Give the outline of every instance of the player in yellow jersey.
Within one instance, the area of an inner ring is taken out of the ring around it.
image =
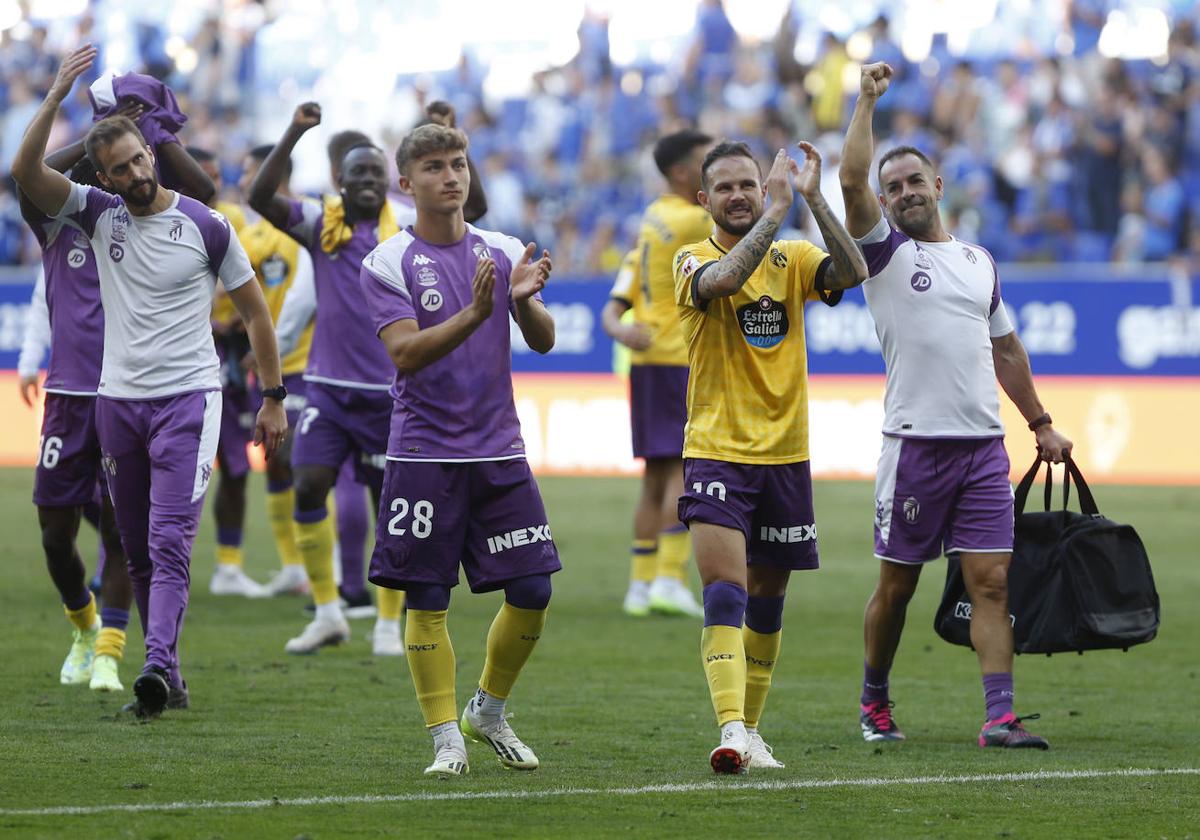
[[[716,228],[710,238],[684,247],[675,255],[675,292],[691,368],[684,450],[684,493],[679,502],[679,518],[690,527],[704,592],[702,658],[722,739],[709,758],[715,773],[782,767],[757,731],[780,646],[784,598],[791,570],[817,569],[818,559],[809,465],[804,304],[810,299],[836,305],[844,288],[863,282],[868,268],[858,248],[820,194],[820,155],[810,143],[799,143],[806,158],[802,169],[781,149],[764,183],[748,145],[725,141],[713,148],[703,160],[701,202],[711,213]],[[802,194],[829,249],[828,254],[806,241],[775,240],[775,234],[791,209],[794,188]]]
[[[689,128],[660,138],[654,149],[655,163],[667,182],[669,190],[648,206],[643,216],[637,244],[623,266],[601,318],[607,334],[631,349],[630,396],[633,455],[645,461],[642,490],[634,517],[631,580],[624,602],[624,611],[637,617],[653,612],[699,616],[704,613],[684,581],[684,570],[690,548],[687,529],[678,521],[677,502],[684,481],[682,456],[688,370],[687,350],[676,309],[671,259],[681,246],[710,235],[712,218],[698,203],[700,165],[713,141],[708,135]],[[633,322],[624,324],[621,317],[632,308]]]

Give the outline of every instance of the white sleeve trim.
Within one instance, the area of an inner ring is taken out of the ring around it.
[[[26,319],[22,345],[18,362],[18,372],[20,377],[36,376],[40,369],[46,351],[50,345],[51,332],[46,298],[44,268],[39,267]]]
[[[992,338],[999,338],[1014,332],[1015,328],[1011,320],[1008,315],[1003,299],[1001,299],[998,304],[995,310],[989,317],[989,336]]]
[[[892,229],[885,215],[881,212],[879,222],[865,235],[855,240],[860,246],[865,245],[876,244],[885,241],[891,233]]]
[[[285,297],[276,327],[278,349],[281,359],[294,351],[303,332],[314,319],[316,307],[316,298],[314,274],[311,256],[303,249],[299,249],[295,278]]]

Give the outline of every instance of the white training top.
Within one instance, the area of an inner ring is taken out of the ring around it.
[[[118,196],[74,183],[69,197],[57,215],[79,227],[91,240],[99,268],[101,298],[105,317],[103,362],[98,395],[121,399],[151,399],[220,388],[219,367],[211,331],[210,314],[217,278],[231,292],[255,278],[245,251],[223,215],[178,192],[170,208],[150,216],[133,216]]]
[[[892,227],[884,216],[874,228],[858,241],[867,260],[869,276],[863,288],[875,325],[887,369],[884,435],[929,438],[990,438],[1003,436],[991,341],[1015,330],[1002,304],[996,264],[984,248],[952,238],[949,242],[917,242]]]
[[[24,329],[22,345],[17,366],[19,376],[23,378],[37,375],[51,343],[51,334],[49,312],[46,298],[44,266],[39,265]]]

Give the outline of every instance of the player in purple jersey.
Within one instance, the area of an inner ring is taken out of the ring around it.
[[[997,380],[1028,422],[1042,459],[1058,463],[1069,455],[1073,443],[1054,429],[1034,387],[1028,357],[1004,310],[996,268],[986,250],[947,235],[937,211],[943,184],[930,161],[914,147],[898,147],[882,156],[877,170],[881,193],[876,197],[868,181],[873,155],[872,118],[877,100],[887,90],[893,71],[883,62],[862,67],[858,101],[845,141],[840,172],[849,230],[862,246],[871,273],[863,289],[875,321],[887,367],[884,440],[876,484],[876,557],[880,559],[880,578],[866,608],[864,680],[860,706],[860,726],[867,741],[900,740],[904,737],[891,714],[888,680],[910,602],[923,564],[945,553],[958,555],[972,605],[971,638],[981,666],[987,713],[978,740],[979,746],[1048,748],[1046,740],[1028,732],[1013,712],[1013,641],[1007,601],[1007,575],[1013,540],[1013,499],[995,384]]]
[[[396,370],[383,492],[369,577],[377,585],[407,591],[408,611],[405,627],[407,659],[426,726],[433,737],[435,757],[426,774],[457,777],[468,770],[464,735],[491,745],[503,766],[535,770],[540,761],[505,722],[505,703],[520,672],[541,635],[551,592],[550,575],[561,567],[538,489],[526,461],[512,390],[509,320],[511,314],[530,348],[544,354],[554,346],[554,323],[539,296],[551,270],[549,253],[530,263],[535,247],[501,234],[479,230],[465,222],[462,209],[469,189],[466,135],[443,125],[425,125],[408,134],[396,153],[401,189],[415,200],[416,222],[379,245],[363,261],[360,280],[373,324]],[[473,592],[504,590],[505,599],[488,635],[486,657],[479,685],[459,720],[455,696],[455,658],[445,623],[452,589],[458,582],[461,565]]]
[[[265,400],[257,420],[256,437],[270,456],[286,432],[279,367],[270,315],[245,254],[225,219],[196,201],[159,186],[154,157],[135,125],[125,117],[110,117],[93,125],[84,144],[101,184],[114,194],[76,184],[43,164],[46,141],[58,110],[77,78],[94,63],[96,48],[86,44],[66,57],[50,90],[29,126],[12,164],[13,177],[30,201],[49,217],[70,221],[88,236],[96,253],[105,326],[96,415],[103,464],[145,634],[147,655],[144,670],[135,682],[132,711],[147,718],[187,704],[187,691],[179,667],[178,644],[188,600],[190,554],[211,469],[220,404],[218,370],[208,319],[215,282],[221,280],[245,322],[263,374]]]

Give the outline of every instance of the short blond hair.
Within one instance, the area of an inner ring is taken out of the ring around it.
[[[461,130],[430,122],[415,129],[405,136],[396,151],[395,161],[400,174],[407,174],[407,166],[413,161],[434,153],[452,151],[466,151],[468,147],[468,137]]]

